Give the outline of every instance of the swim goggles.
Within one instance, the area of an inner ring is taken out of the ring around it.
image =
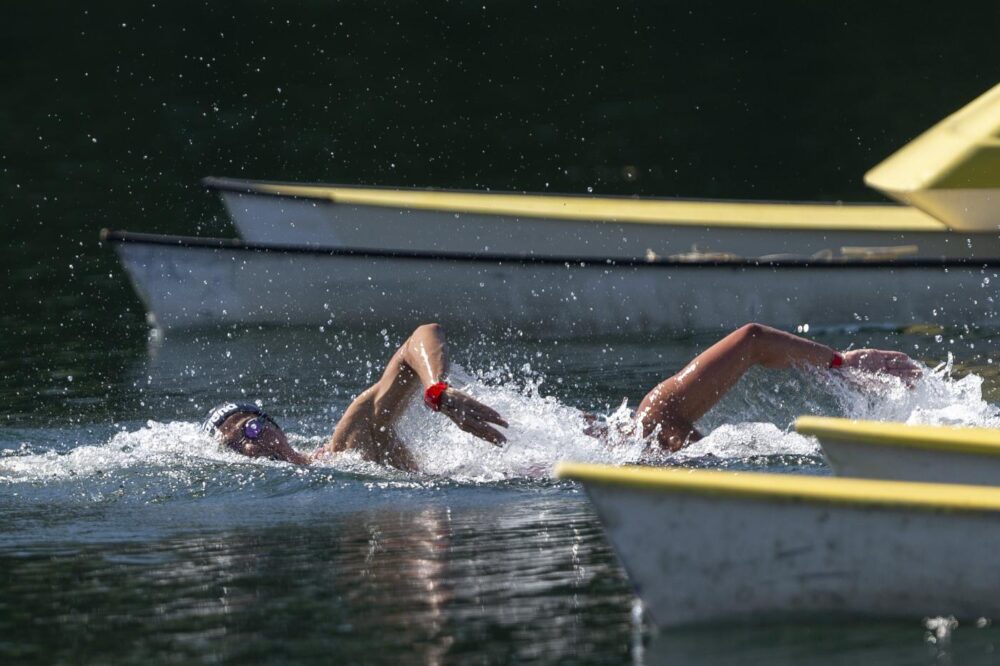
[[[240,413],[254,414],[253,418],[242,424],[241,429],[241,438],[236,440],[223,442],[224,446],[232,447],[245,440],[255,441],[260,437],[269,422],[278,427],[276,422],[259,406],[253,403],[226,403],[217,407],[210,412],[202,427],[203,431],[215,435],[219,434],[219,429],[224,422],[233,415]]]

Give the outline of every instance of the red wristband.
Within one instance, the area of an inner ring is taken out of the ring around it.
[[[445,382],[441,381],[427,387],[424,393],[424,402],[432,411],[440,411],[442,395],[450,386]]]
[[[838,368],[842,366],[844,362],[844,358],[842,354],[835,352],[833,357],[830,362],[829,368],[833,369]]]

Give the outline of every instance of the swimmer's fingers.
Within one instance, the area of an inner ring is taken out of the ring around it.
[[[507,427],[508,423],[500,414],[491,408],[479,402],[470,396],[460,391],[449,389],[442,395],[441,410],[453,418],[458,417],[469,417]]]
[[[500,446],[506,442],[505,436],[494,428],[481,421],[470,421],[461,426],[463,430],[497,446]]]
[[[882,369],[884,372],[901,380],[907,385],[912,387],[916,380],[921,377],[922,371],[919,365],[907,356],[902,354],[898,354],[885,359]]]
[[[844,354],[844,365],[866,373],[875,374],[883,373],[901,379],[908,387],[913,387],[922,374],[921,366],[905,354],[900,352],[869,349],[862,349],[848,352]]]
[[[468,412],[463,413],[449,413],[447,414],[455,423],[460,429],[495,445],[499,446],[506,442],[505,436],[491,426],[484,420]]]
[[[503,435],[489,424],[493,423],[503,426],[507,425],[506,421],[495,411],[462,392],[448,389],[442,397],[440,411],[454,421],[459,428],[479,438],[498,446],[504,443],[506,439]]]
[[[903,379],[910,380],[917,379],[922,376],[922,370],[917,366],[902,366],[898,367],[891,367],[887,369],[887,372]]]
[[[844,363],[846,367],[854,368],[861,371],[872,373],[883,372],[903,378],[915,378],[920,376],[921,372],[919,365],[905,354],[900,352],[869,349],[862,349],[848,352],[844,354]]]
[[[479,402],[475,402],[473,409],[473,413],[481,420],[505,427],[509,427],[507,421],[497,412],[491,408]]]
[[[920,367],[918,363],[905,354],[900,352],[880,352],[880,359],[884,367],[887,371],[907,374],[920,373]]]

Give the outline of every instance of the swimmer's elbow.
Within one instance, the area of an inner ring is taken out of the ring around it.
[[[444,330],[442,326],[435,322],[431,322],[420,325],[416,328],[413,333],[414,336],[427,334],[437,336],[441,336],[444,334]]]
[[[687,427],[661,431],[659,438],[659,445],[666,451],[671,452],[675,452],[701,439],[701,435],[694,427]]]
[[[734,332],[735,341],[742,357],[749,359],[752,364],[762,365],[770,368],[774,363],[773,357],[781,340],[775,336],[776,329],[755,322],[751,322],[744,325]]]
[[[409,365],[418,360],[413,356],[417,349],[428,343],[437,346],[442,346],[444,342],[444,329],[440,324],[432,322],[421,325],[414,329],[410,336],[403,344],[398,351],[401,359]]]
[[[750,322],[742,326],[735,332],[737,336],[743,340],[750,341],[763,337],[770,329],[766,326],[762,324],[754,322]]]

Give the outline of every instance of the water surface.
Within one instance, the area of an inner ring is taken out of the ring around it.
[[[378,660],[439,663],[481,658],[496,661],[683,663],[769,663],[813,657],[893,663],[901,655],[931,663],[941,654],[986,654],[996,638],[991,628],[961,627],[949,633],[947,645],[930,645],[920,617],[909,623],[831,623],[750,629],[735,627],[654,632],[643,620],[641,610],[579,486],[552,479],[551,467],[563,458],[620,464],[638,459],[636,448],[610,448],[581,433],[583,409],[612,416],[713,339],[706,335],[688,339],[516,340],[452,339],[458,381],[509,417],[509,443],[501,449],[476,441],[416,404],[400,426],[424,468],[414,475],[387,469],[345,455],[310,468],[243,458],[219,449],[199,431],[198,420],[211,405],[225,397],[260,398],[304,451],[322,442],[352,397],[373,379],[400,339],[386,333],[298,330],[231,330],[154,339],[121,369],[97,352],[77,352],[78,375],[63,385],[61,413],[25,400],[20,424],[0,430],[0,556],[5,574],[0,580],[0,653],[24,663],[83,660],[219,662],[257,659],[268,662],[330,658],[367,661],[378,644]],[[827,344],[905,348],[935,366],[913,390],[885,380],[859,388],[829,373],[752,371],[700,425],[707,438],[660,464],[827,474],[815,443],[788,430],[800,412],[996,426],[999,410],[982,396],[995,388],[975,350],[987,339],[957,331],[954,346],[928,332],[842,331],[818,334]]]
[[[563,458],[622,463],[636,459],[635,449],[609,450],[579,433],[581,409],[611,416],[718,336],[571,339],[507,337],[453,339],[452,350],[472,389],[503,412],[513,424],[509,446],[499,450],[470,440],[417,408],[405,427],[425,471],[411,476],[344,457],[307,470],[222,454],[196,428],[209,406],[232,397],[261,399],[303,450],[322,442],[353,395],[369,384],[406,331],[252,329],[150,338],[140,305],[112,253],[96,241],[99,228],[225,236],[234,233],[217,201],[196,184],[205,174],[361,184],[637,195],[774,199],[881,200],[860,181],[862,172],[1000,79],[994,51],[1000,16],[993,2],[971,3],[947,15],[853,1],[828,7],[790,2],[477,3],[281,2],[59,3],[43,0],[9,7],[0,23],[1,82],[0,214],[7,237],[0,250],[0,658],[10,663],[388,662],[455,663],[989,663],[996,638],[993,628],[857,621],[746,628],[723,626],[659,633],[651,631],[579,487],[551,479],[551,466]],[[798,413],[996,426],[995,331],[935,328],[808,332],[825,344],[901,348],[932,368],[952,360],[911,391],[883,382],[861,391],[822,375],[754,372],[700,426],[710,436],[669,464],[827,474],[814,442],[788,432]]]

